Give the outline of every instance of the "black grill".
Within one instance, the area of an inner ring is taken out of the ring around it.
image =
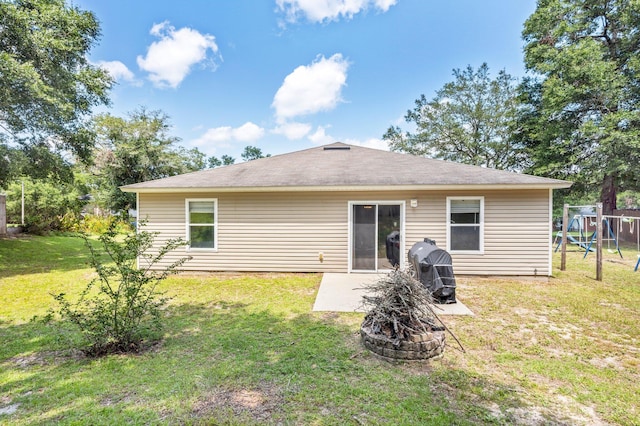
[[[426,237],[423,242],[419,242],[413,245],[408,254],[409,261],[412,265],[417,275],[417,279],[430,291],[435,302],[441,304],[447,304],[456,303],[455,292],[456,284],[453,271],[451,255],[448,252],[437,247],[436,242]]]

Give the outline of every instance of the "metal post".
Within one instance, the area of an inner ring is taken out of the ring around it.
[[[602,261],[603,263],[602,254],[602,218],[602,213],[603,203],[597,203],[596,206],[596,281],[602,281]]]
[[[21,181],[22,194],[21,203],[21,225],[24,226],[25,224],[25,198],[24,185],[24,181]]]
[[[566,250],[568,235],[569,218],[568,217],[569,205],[564,203],[563,212],[562,230],[561,251],[561,263],[560,270],[565,272],[566,268]]]

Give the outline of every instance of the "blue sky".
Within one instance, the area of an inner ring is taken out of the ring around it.
[[[535,9],[535,0],[231,0],[148,1],[144,0],[73,0],[74,5],[94,12],[101,23],[102,37],[90,54],[91,61],[108,69],[118,82],[111,94],[112,104],[106,111],[121,117],[139,107],[163,111],[171,118],[172,132],[187,147],[197,147],[208,155],[231,155],[239,159],[244,146],[252,145],[274,155],[337,141],[379,148],[386,147],[381,137],[390,125],[404,125],[404,115],[422,93],[430,99],[441,86],[452,79],[452,69],[488,63],[493,77],[501,68],[516,77],[524,76],[521,33],[523,23]]]

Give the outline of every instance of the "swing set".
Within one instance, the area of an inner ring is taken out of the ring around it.
[[[637,247],[638,255],[637,254],[638,259],[635,266],[634,271],[637,272],[640,266],[640,218],[634,217],[623,217],[620,222],[620,226],[621,228],[623,223],[628,223],[628,229],[629,233],[632,237],[635,233],[636,239],[636,243]]]
[[[591,220],[592,216],[583,214],[576,214],[571,219],[567,228],[568,231],[575,230],[577,229],[578,233],[577,238],[567,232],[567,242],[576,245],[580,248],[586,250],[588,245],[594,234],[592,234],[591,238],[587,237],[586,234],[590,226],[594,227],[596,223]],[[563,232],[559,231],[556,235],[554,242],[556,246],[555,252],[557,252],[562,244]],[[589,247],[587,251],[594,251],[594,249]]]
[[[618,253],[621,259],[624,259],[620,246],[620,238],[623,233],[627,242],[631,238],[635,238],[638,259],[633,270],[637,272],[640,267],[640,217],[636,217],[605,215],[601,215],[601,223],[602,227],[598,227],[596,216],[590,213],[584,213],[585,210],[591,211],[594,206],[565,206],[567,218],[569,209],[582,209],[580,213],[573,215],[568,226],[564,229],[567,235],[566,243],[574,244],[581,250],[585,251],[583,259],[587,257],[589,253],[595,251],[593,246],[597,239],[598,229],[604,229],[607,231],[602,231],[602,242],[606,241],[608,253]],[[557,243],[555,250],[557,253],[563,242],[563,230],[556,234],[554,244]],[[572,230],[578,230],[577,238],[568,233]],[[593,229],[590,236],[587,236],[591,229]]]
[[[607,249],[609,253],[614,253],[616,250],[622,260],[624,259],[619,246],[619,233],[617,238],[612,229],[610,219],[616,219],[619,217],[613,216],[603,216],[602,219],[603,224],[605,225],[608,233],[608,237],[603,239],[603,240],[607,241]],[[593,244],[596,239],[596,232],[595,230],[591,237],[590,241],[583,258],[586,258]],[[615,242],[615,251],[611,249],[611,241]],[[639,250],[640,253],[640,247]]]

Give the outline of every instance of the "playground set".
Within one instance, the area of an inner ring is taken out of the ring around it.
[[[638,258],[633,271],[638,271],[640,267],[640,217],[606,215],[602,215],[602,242],[606,244],[608,253],[618,253],[621,259],[624,259],[621,249],[621,241],[633,244],[635,243]],[[577,246],[580,251],[585,250],[583,258],[587,257],[589,253],[595,251],[595,244],[597,237],[596,214],[593,212],[596,206],[568,206],[569,211],[579,211],[571,215],[567,228],[567,243]],[[554,241],[556,245],[555,252],[559,250],[562,244],[563,232],[559,230],[556,234]]]

